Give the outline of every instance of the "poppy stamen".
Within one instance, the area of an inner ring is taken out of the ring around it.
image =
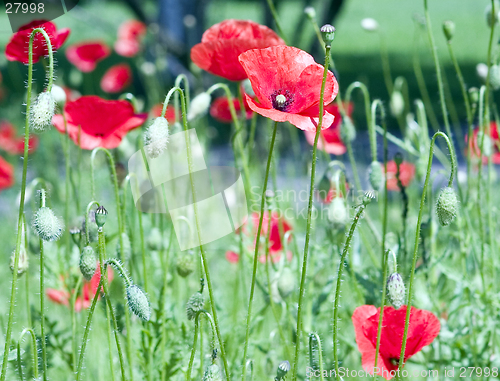
[[[284,91],[284,94],[281,89],[280,91],[276,91],[270,96],[272,104],[274,109],[285,112],[287,112],[294,99],[293,94],[291,94],[289,90]]]

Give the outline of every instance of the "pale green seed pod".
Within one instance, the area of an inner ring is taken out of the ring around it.
[[[80,270],[82,274],[87,281],[91,280],[97,268],[97,258],[95,252],[91,246],[87,246],[83,248],[80,256],[80,260],[79,264]]]
[[[305,6],[304,11],[305,15],[311,20],[314,20],[316,17],[316,12],[314,8],[310,6],[306,7]]]
[[[187,252],[182,252],[178,255],[176,263],[176,268],[177,272],[180,276],[184,278],[191,274],[195,269],[195,262],[194,255],[189,251],[185,251]]]
[[[279,277],[277,286],[280,296],[285,299],[294,291],[295,287],[295,279],[294,275],[292,271],[289,267],[284,267]]]
[[[54,115],[56,103],[54,98],[51,92],[44,92],[39,94],[37,98],[34,102],[30,110],[30,125],[32,129],[38,132],[44,131],[50,127],[52,123],[52,119]]]
[[[219,366],[216,364],[211,364],[207,369],[203,377],[202,381],[222,381],[220,370]]]
[[[144,134],[144,148],[146,152],[150,158],[155,158],[161,155],[166,149],[168,144],[169,134],[169,125],[167,119],[164,117],[157,117],[148,128]]]
[[[500,12],[499,13],[500,7],[500,3],[496,0],[495,0],[494,5],[495,12],[493,12],[492,6],[490,2],[488,5],[485,13],[487,25],[491,28],[496,24],[497,24],[499,20],[499,16]]]
[[[490,82],[491,85],[494,90],[498,90],[500,87],[500,66],[498,65],[492,65],[490,69],[490,74],[489,78]]]
[[[151,312],[149,301],[146,295],[138,286],[134,285],[129,285],[126,290],[127,298],[128,305],[131,311],[142,320],[147,322],[150,318]]]
[[[373,161],[370,165],[368,171],[368,176],[370,184],[374,190],[378,191],[381,187],[383,182],[384,177],[383,173],[382,164],[377,161]]]
[[[353,123],[351,117],[347,116],[343,118],[343,123],[342,123],[340,132],[342,141],[347,142],[352,142],[356,137],[356,130]]]
[[[29,262],[27,252],[24,244],[21,244],[20,249],[18,263],[18,267],[17,274],[19,278],[22,275],[28,270],[29,266]],[[11,257],[10,262],[10,268],[12,272],[14,271],[15,257],[15,250],[14,250]]]
[[[35,214],[32,225],[35,232],[42,240],[47,241],[51,241],[58,240],[62,233],[64,226],[61,220],[54,213],[51,208],[45,207],[41,207]]]
[[[455,25],[453,21],[449,20],[443,22],[443,31],[448,42],[450,42],[452,39],[454,35],[455,31]]]
[[[286,376],[289,371],[290,371],[291,367],[289,361],[285,360],[286,361],[282,361],[278,366],[276,379],[279,380],[283,380]]]
[[[394,273],[389,276],[387,283],[387,293],[392,304],[393,304],[394,308],[399,309],[403,305],[405,296],[405,285],[403,279],[399,273]]]
[[[326,47],[330,46],[334,39],[335,33],[335,27],[329,24],[326,24],[322,26],[320,30],[322,38],[324,42]]]
[[[95,219],[96,225],[100,228],[102,228],[104,225],[105,224],[108,212],[107,211],[103,206],[99,206],[96,210],[95,215]]]
[[[207,113],[211,102],[211,97],[207,92],[202,92],[193,98],[191,101],[187,116],[188,121],[194,120],[194,119]]]
[[[188,301],[186,305],[186,312],[188,320],[191,320],[195,318],[197,313],[202,310],[203,310],[205,302],[205,300],[203,294],[199,292],[197,292],[191,296]]]
[[[442,190],[438,198],[436,206],[436,212],[438,216],[439,221],[442,226],[446,226],[450,224],[456,217],[458,212],[458,199],[456,193],[454,189],[450,187],[446,187],[442,189]]]

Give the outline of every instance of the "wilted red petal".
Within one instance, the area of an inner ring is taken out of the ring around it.
[[[81,71],[84,72],[90,72],[94,70],[98,62],[110,55],[110,49],[105,43],[98,41],[94,41],[92,42],[84,42],[72,45],[66,51],[66,55],[67,59]]]
[[[130,103],[124,100],[105,100],[96,96],[83,96],[72,102],[67,102],[64,109],[67,121],[67,127],[69,136],[76,144],[81,146],[81,148],[91,150],[97,147],[101,147],[110,149],[115,148],[120,144],[123,138],[129,131],[142,125],[147,118],[147,114],[135,114],[133,107]],[[53,124],[60,132],[65,133],[64,121],[62,115],[55,115],[53,119]]]
[[[70,296],[69,292],[62,290],[58,290],[50,288],[46,288],[46,294],[49,299],[54,302],[58,304],[69,305],[69,302]]]
[[[123,91],[132,81],[132,70],[128,64],[117,64],[108,69],[102,78],[100,83],[101,89],[105,92],[111,93],[115,93]]]
[[[400,179],[402,186],[406,187],[410,184],[414,177],[415,173],[415,166],[414,164],[403,161],[400,166]],[[391,191],[398,191],[399,189],[397,178],[396,176],[397,172],[397,165],[394,160],[387,162],[387,189]],[[384,171],[384,165],[382,162],[382,168]]]
[[[20,27],[18,32],[14,33],[5,49],[6,58],[11,61],[18,61],[25,64],[29,63],[29,41],[31,32],[38,27],[44,28],[49,37],[54,51],[60,48],[70,34],[70,29],[66,28],[57,30],[55,24],[46,20],[35,20],[27,24]],[[49,54],[45,39],[40,33],[37,33],[34,38],[33,43],[33,61],[34,63],[38,62],[40,58],[48,55]]]

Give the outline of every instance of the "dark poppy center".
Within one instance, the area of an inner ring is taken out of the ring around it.
[[[277,90],[270,95],[270,99],[273,107],[275,109],[283,112],[287,112],[289,109],[294,100],[294,95],[288,90]]]
[[[389,360],[392,365],[397,366],[399,365],[399,358],[390,358]]]

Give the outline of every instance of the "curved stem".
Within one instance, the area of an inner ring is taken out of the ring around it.
[[[22,236],[22,224],[24,209],[27,171],[29,152],[29,142],[30,128],[29,119],[31,107],[33,72],[33,41],[36,34],[41,33],[46,41],[47,47],[49,54],[49,78],[48,91],[51,91],[53,80],[53,58],[52,45],[49,37],[43,28],[36,28],[30,33],[29,46],[29,59],[28,70],[27,91],[26,110],[23,159],[23,169],[20,196],[20,202],[18,218],[16,243],[11,289],[11,293],[9,305],[9,314],[7,328],[0,381],[5,381],[7,373],[8,360],[8,356],[10,349],[15,302],[17,287],[19,259]]]
[[[415,236],[415,240],[412,264],[410,275],[410,280],[408,288],[407,303],[407,307],[405,321],[405,325],[398,368],[399,371],[404,366],[405,360],[405,352],[407,341],[409,323],[411,308],[411,302],[413,295],[413,289],[415,270],[418,253],[418,249],[420,238],[420,233],[423,211],[424,211],[425,199],[430,176],[433,156],[433,151],[436,138],[440,136],[444,138],[450,151],[451,161],[451,166],[450,177],[448,183],[448,187],[451,187],[456,171],[456,162],[455,153],[451,142],[447,135],[441,132],[436,132],[431,140],[428,163],[425,181],[421,199],[419,212],[417,222],[417,226]]]
[[[38,380],[38,357],[36,339],[36,335],[32,328],[25,328],[21,333],[19,338],[18,345],[18,359],[20,375],[22,380],[21,357],[20,344],[23,339],[25,334],[29,333],[31,336],[31,344],[32,354],[33,366],[34,378]]]
[[[383,319],[385,303],[386,299],[386,291],[388,272],[387,270],[388,266],[388,255],[391,250],[386,250],[383,260],[383,264],[382,291],[382,297],[380,309],[378,326],[377,333],[377,337],[375,354],[375,358],[374,369],[377,369],[379,355],[381,335]],[[377,381],[378,373],[374,375],[374,381]]]
[[[310,347],[311,345],[312,338],[313,339],[317,341],[318,349],[318,357],[319,367],[320,377],[320,381],[324,381],[323,361],[321,340],[319,336],[316,332],[314,332],[310,334]]]
[[[94,205],[98,207],[100,206],[98,202],[94,200],[89,203],[86,209],[85,220],[85,229],[86,241],[86,245],[89,245],[90,243],[90,237],[89,218],[90,210]]]
[[[371,107],[371,125],[368,126],[370,133],[370,142],[372,149],[372,160],[377,162],[377,153],[376,132],[376,116],[377,108],[380,109],[381,119],[385,125],[385,110],[383,105],[380,99],[377,99],[372,102]],[[386,133],[386,127],[384,131]]]
[[[364,98],[365,113],[368,129],[372,124],[371,120],[370,105],[370,96],[366,85],[361,82],[357,81],[349,85],[346,91],[345,100],[346,104],[350,104],[351,97],[353,90],[357,88],[361,90]],[[370,135],[370,142],[372,150],[372,156],[373,154],[373,137]],[[370,134],[373,132],[370,129]],[[376,152],[376,145],[375,150]]]
[[[113,258],[109,258],[111,259],[107,259],[105,263],[108,265],[110,265],[118,271],[123,279],[124,279],[127,287],[131,286],[132,282],[126,271],[123,267],[120,261]]]
[[[324,70],[321,88],[319,104],[319,121],[316,129],[316,133],[313,147],[309,198],[305,240],[299,295],[297,318],[296,339],[296,344],[294,361],[291,380],[295,381],[297,377],[298,364],[302,332],[302,314],[303,302],[305,291],[305,283],[306,277],[310,235],[311,230],[312,214],[315,181],[316,167],[317,146],[322,127],[324,110],[324,94],[329,64],[331,45],[326,45],[325,61],[324,66]]]
[[[192,370],[196,351],[197,339],[199,328],[199,318],[202,313],[209,319],[212,331],[213,342],[215,341],[216,335],[215,325],[211,315],[205,310],[201,310],[196,313],[195,320],[195,327],[193,343],[190,359],[188,367],[186,374],[186,381],[191,381],[191,374]],[[203,354],[200,355],[203,356]]]

